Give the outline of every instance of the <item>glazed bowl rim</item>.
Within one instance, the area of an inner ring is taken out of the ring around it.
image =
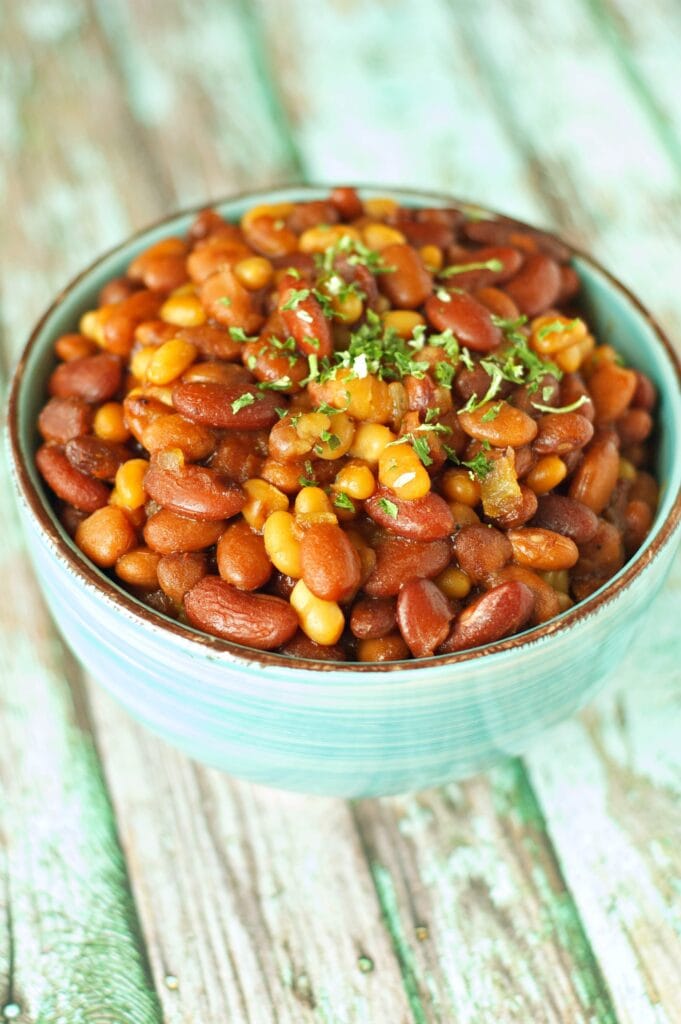
[[[287,673],[332,672],[346,675],[439,670],[488,658],[491,665],[495,655],[526,650],[594,615],[620,595],[661,552],[681,522],[681,481],[666,517],[653,528],[653,534],[643,551],[628,561],[610,582],[554,619],[497,642],[457,653],[379,663],[336,662],[304,658],[250,648],[201,632],[161,614],[133,597],[82,556],[56,519],[47,500],[34,485],[24,460],[20,435],[20,401],[27,363],[56,310],[101,266],[165,226],[195,215],[208,206],[220,209],[259,200],[276,201],[279,196],[294,193],[302,198],[329,191],[329,184],[293,184],[236,193],[173,212],[145,226],[101,254],[69,281],[59,292],[33,328],[11,378],[7,417],[9,450],[12,473],[17,491],[53,554],[85,587],[145,630],[161,631],[196,654],[201,652],[211,659],[261,669],[274,667]],[[567,248],[572,256],[594,269],[643,319],[674,367],[676,384],[681,394],[681,361],[662,327],[631,290],[594,258],[554,233],[495,211],[485,205],[458,199],[448,193],[432,190],[369,184],[356,184],[357,191],[443,204],[492,220],[535,231]]]

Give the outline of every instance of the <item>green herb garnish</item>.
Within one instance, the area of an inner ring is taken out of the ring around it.
[[[355,512],[355,506],[349,496],[344,492],[340,491],[333,496],[333,503],[335,507],[346,510],[351,512]]]
[[[242,409],[255,403],[256,399],[252,392],[246,392],[240,396],[231,403],[231,409],[233,414],[237,413]]]
[[[393,519],[397,519],[399,511],[397,505],[393,502],[386,498],[380,498],[378,502],[378,507]]]
[[[437,276],[444,278],[472,271],[485,270],[496,272],[503,270],[503,261],[494,258],[481,262],[473,262],[466,264],[449,265],[438,272]]]
[[[558,414],[570,413],[581,407],[584,404],[590,400],[586,395],[581,395],[577,400],[569,405],[561,407],[554,407],[533,402],[531,403],[534,408],[543,413]]]

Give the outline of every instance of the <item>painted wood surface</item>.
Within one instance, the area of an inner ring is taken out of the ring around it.
[[[525,759],[457,787],[354,805],[263,791],[194,765],[134,725],[77,668],[52,630],[20,548],[3,476],[0,487],[5,534],[0,649],[3,912],[0,928],[0,1010],[21,1022],[258,1022],[502,1024],[534,1022],[681,1022],[680,691],[678,620],[681,584],[680,566],[617,682],[592,708],[538,743]],[[301,0],[50,2],[30,1],[3,11],[0,75],[0,141],[2,356],[5,373],[50,294],[94,254],[169,209],[242,188],[303,177],[439,187],[558,228],[600,257],[635,288],[677,337],[681,337],[677,276],[681,114],[674,74],[676,7],[670,0],[640,6],[629,0],[455,2],[442,0],[328,0],[313,7]]]

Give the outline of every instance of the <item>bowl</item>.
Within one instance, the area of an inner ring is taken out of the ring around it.
[[[628,361],[649,374],[660,392],[658,470],[663,492],[653,528],[640,550],[607,585],[557,618],[494,645],[429,659],[378,664],[347,664],[311,661],[255,651],[200,633],[152,610],[116,585],[81,554],[57,520],[32,458],[38,443],[36,420],[54,362],[53,340],[73,328],[108,279],[119,274],[138,252],[169,234],[185,232],[197,210],[176,214],[141,232],[99,259],[63,290],[35,328],[14,375],[9,404],[9,452],[27,546],[51,612],[67,643],[94,677],[143,724],[192,757],[243,778],[286,789],[350,797],[389,794],[439,784],[477,772],[505,756],[522,752],[535,736],[583,706],[623,658],[670,567],[681,532],[681,463],[675,441],[681,434],[681,370],[678,359],[656,323],[629,291],[588,256],[574,252],[573,263],[581,277],[585,310],[600,340],[612,339]],[[231,198],[215,205],[227,218],[238,218],[251,204],[322,198],[327,188],[297,186]],[[469,217],[499,216],[444,195],[376,188],[362,190],[363,196],[391,194],[404,205],[458,205]]]

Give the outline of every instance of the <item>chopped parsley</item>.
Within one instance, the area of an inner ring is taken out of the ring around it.
[[[503,270],[503,262],[495,258],[486,261],[452,265],[444,268],[436,275],[443,278],[474,271],[485,270],[496,272]]]
[[[264,390],[284,391],[293,385],[293,382],[289,376],[284,376],[275,380],[269,381],[263,381],[258,384],[259,389]]]
[[[312,464],[310,460],[306,460],[304,464],[305,475],[300,475],[298,483],[303,487],[317,486],[316,480],[314,478],[314,472]]]
[[[382,273],[393,272],[395,268],[384,264],[380,252],[371,249],[358,240],[349,235],[343,235],[322,252],[314,254],[315,264],[320,271],[326,274],[333,274],[335,267],[335,260],[340,255],[346,256],[348,263],[355,266],[363,265],[374,275]]]
[[[221,296],[216,300],[218,304],[222,305],[226,307],[232,307],[232,299],[227,296]]]
[[[279,308],[283,311],[288,310],[296,310],[300,303],[307,299],[310,295],[312,291],[308,288],[298,289],[294,288],[285,303]]]
[[[533,402],[531,403],[534,408],[541,412],[555,414],[563,414],[572,412],[579,408],[584,404],[590,400],[586,395],[581,395],[578,399],[569,405],[561,407],[554,407]]]
[[[325,429],[320,432],[320,439],[323,443],[327,444],[330,450],[333,451],[339,447],[341,443],[340,438],[335,434]]]
[[[231,403],[231,409],[233,414],[237,413],[242,409],[251,405],[257,400],[252,392],[245,392]]]
[[[430,454],[430,447],[426,438],[424,437],[413,437],[412,442],[412,447],[422,463],[426,467],[432,465],[433,460]]]
[[[229,327],[228,332],[233,340],[246,343],[258,340],[258,335],[250,336],[247,335],[242,327]]]
[[[354,503],[346,493],[341,491],[334,495],[333,500],[334,507],[352,512],[356,511]]]
[[[439,361],[435,367],[435,378],[438,383],[446,387],[451,387],[456,371],[456,367],[450,363]]]
[[[581,322],[579,318],[575,318],[573,321],[566,321],[557,319],[545,324],[537,330],[537,339],[543,340],[550,335],[572,331],[578,327]]]
[[[425,422],[426,424],[430,424],[434,422],[440,414],[440,410],[439,406],[434,408],[430,408],[426,411]]]
[[[481,422],[489,422],[494,420],[499,414],[501,410],[502,405],[501,401],[492,406],[485,412],[481,418]]]
[[[466,461],[461,461],[461,465],[465,467],[480,480],[484,480],[491,471],[494,462],[486,456],[482,450],[472,460]]]
[[[397,505],[393,502],[386,498],[383,497],[378,500],[378,507],[393,519],[397,519],[399,511]]]

